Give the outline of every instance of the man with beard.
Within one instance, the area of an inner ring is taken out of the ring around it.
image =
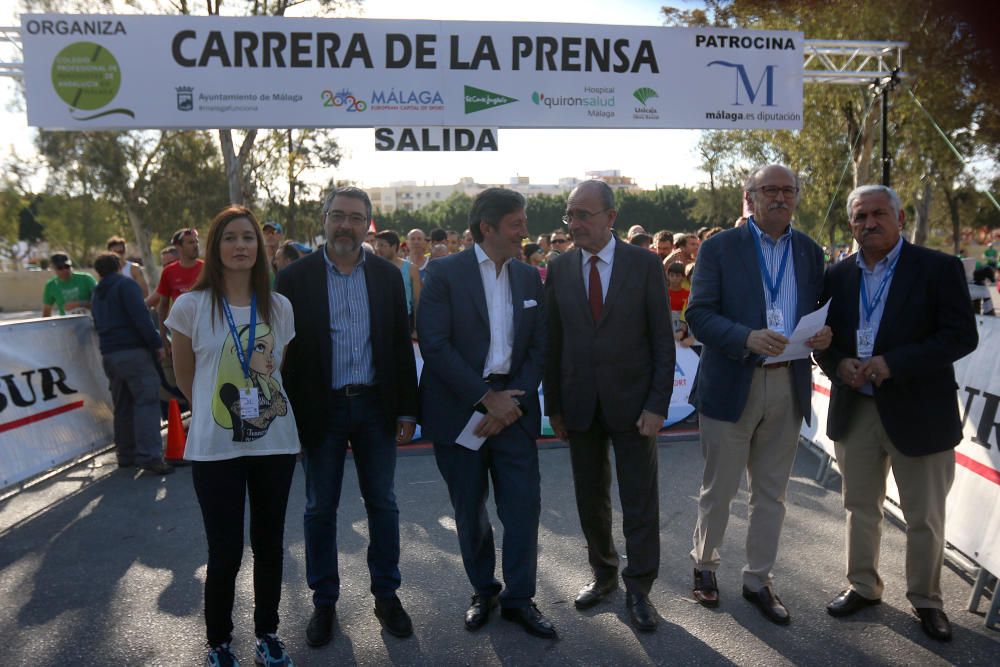
[[[792,227],[792,218],[798,201],[799,181],[796,174],[782,165],[768,165],[753,172],[745,186],[745,197],[754,212],[745,226],[719,233],[706,241],[695,268],[686,317],[691,332],[704,346],[692,393],[692,402],[700,412],[700,440],[705,463],[691,557],[694,563],[694,598],[705,607],[716,607],[720,600],[715,575],[732,502],[746,473],[750,486],[747,564],[743,569],[741,594],[774,623],[789,624],[790,614],[773,591],[772,576],[785,509],[785,493],[794,460],[802,419],[809,420],[812,379],[810,359],[765,365],[767,358],[781,354],[800,318],[815,309],[821,296],[824,266],[822,250],[812,239]],[[826,349],[833,336],[827,326],[806,342],[815,349]]]
[[[386,631],[402,638],[412,634],[412,623],[396,594],[401,582],[398,564],[400,551],[398,511],[394,491],[396,446],[411,440],[418,408],[415,363],[410,337],[403,281],[396,265],[363,251],[362,246],[372,213],[369,195],[355,187],[334,189],[326,199],[322,211],[326,245],[286,268],[278,275],[276,289],[292,303],[297,337],[289,344],[283,371],[285,386],[296,417],[301,443],[306,486],[305,537],[307,582],[313,593],[314,609],[306,631],[307,644],[317,648],[330,642],[340,586],[337,557],[337,516],[347,447],[350,443],[368,518],[369,545],[368,560],[376,616]]]

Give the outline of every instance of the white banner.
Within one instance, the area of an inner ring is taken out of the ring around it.
[[[0,324],[0,452],[0,488],[7,487],[108,444],[113,441],[113,417],[108,380],[103,370],[92,320],[88,315]]]
[[[959,400],[963,424],[963,439],[955,451],[957,467],[955,481],[948,498],[946,529],[946,540],[995,575],[1000,573],[1000,354],[1000,320],[994,317],[977,317],[979,344],[975,352],[956,362],[955,366]],[[818,368],[813,369],[813,427],[803,426],[801,434],[835,458],[833,443],[826,436],[826,422],[831,384]],[[887,496],[898,504],[898,492],[890,473]]]
[[[133,128],[478,126],[512,128],[732,128],[801,129],[803,41],[801,32],[538,23],[293,18],[23,14],[22,28],[28,120],[32,126],[79,130]]]

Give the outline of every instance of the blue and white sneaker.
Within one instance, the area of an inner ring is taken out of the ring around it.
[[[240,663],[231,650],[230,643],[228,642],[209,648],[209,652],[206,657],[205,664],[206,667],[240,667]]]
[[[294,663],[285,651],[285,647],[283,643],[276,634],[270,633],[256,639],[256,646],[254,659],[256,664],[268,667],[294,667]]]

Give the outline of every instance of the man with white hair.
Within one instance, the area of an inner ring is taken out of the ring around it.
[[[692,334],[704,344],[691,401],[700,411],[700,436],[705,465],[691,555],[694,565],[694,596],[703,606],[714,607],[720,603],[715,575],[731,506],[745,472],[749,481],[749,520],[742,595],[774,623],[788,624],[791,616],[773,590],[772,577],[785,510],[785,493],[796,451],[802,419],[810,420],[811,364],[808,358],[766,365],[768,358],[781,354],[800,318],[816,309],[821,293],[824,266],[822,250],[811,238],[793,228],[792,220],[799,197],[798,175],[783,165],[768,165],[753,172],[746,183],[744,197],[754,212],[746,225],[718,233],[705,241],[695,268],[686,318]],[[815,349],[826,349],[832,337],[828,326],[807,341]]]
[[[905,242],[900,234],[905,220],[898,195],[885,185],[866,185],[853,190],[847,200],[849,224],[860,251],[828,269],[823,296],[832,298],[827,322],[835,332],[830,347],[815,356],[832,383],[826,435],[834,441],[843,481],[843,500],[847,515],[847,579],[851,585],[827,605],[827,612],[839,618],[880,603],[884,584],[877,571],[887,472],[892,468],[906,525],[906,594],[927,636],[944,642],[951,638],[950,623],[944,611],[939,573],[943,564],[946,498],[956,473],[954,449],[962,437],[953,362],[975,350],[978,336],[962,265],[957,258]]]

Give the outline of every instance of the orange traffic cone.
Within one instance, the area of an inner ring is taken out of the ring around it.
[[[169,400],[168,419],[167,447],[165,455],[166,461],[175,464],[183,461],[186,442],[186,437],[180,411],[179,402],[175,399]]]

